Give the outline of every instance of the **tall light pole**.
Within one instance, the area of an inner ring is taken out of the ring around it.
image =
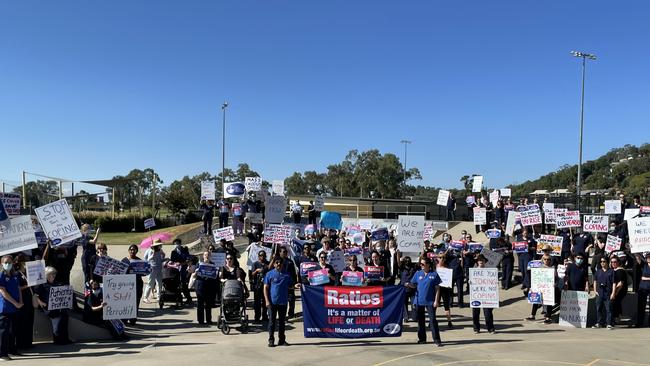
[[[586,72],[586,59],[596,60],[596,56],[593,54],[575,51],[570,51],[571,55],[582,58],[582,76],[581,99],[580,129],[579,138],[579,161],[577,175],[577,183],[576,187],[577,199],[577,206],[579,212],[581,203],[581,172],[583,144],[584,109],[585,78]]]
[[[406,140],[401,140],[401,143],[404,144],[404,164],[403,168],[404,182],[404,189],[406,186],[406,181],[407,173],[406,167],[407,169],[407,146],[412,143],[412,141]]]
[[[225,181],[225,143],[226,121],[226,109],[229,105],[227,101],[225,101],[221,106],[223,114],[223,120],[222,141],[222,186],[221,184],[222,192],[222,197],[226,194],[223,192]]]

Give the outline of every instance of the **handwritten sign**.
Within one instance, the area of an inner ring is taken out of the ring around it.
[[[66,309],[72,309],[73,305],[73,300],[74,292],[71,286],[54,286],[50,288],[48,302],[48,311]]]
[[[437,204],[443,206],[447,206],[447,205],[449,198],[450,192],[446,190],[441,190],[438,192],[437,203]]]
[[[399,235],[397,239],[398,248],[402,253],[421,252],[423,243],[422,239],[424,231],[424,216],[399,215],[398,218],[398,229]]]
[[[78,239],[82,236],[68,204],[65,198],[35,209],[36,214],[46,235],[51,241],[53,246],[57,246]]]
[[[329,273],[328,269],[324,268],[324,269],[309,271],[307,276],[309,281],[310,285],[316,286],[320,285],[327,284],[330,282]]]
[[[252,270],[252,266],[258,259],[260,251],[264,251],[267,259],[271,258],[272,250],[271,248],[266,247],[256,244],[251,244],[248,250],[247,263],[248,268]],[[224,261],[222,265],[225,265],[225,255],[224,257]],[[214,260],[213,263],[217,263]],[[212,257],[211,260],[212,262]]]
[[[493,191],[489,194],[489,199],[491,203],[492,203],[495,207],[499,199],[499,191],[497,190]]]
[[[472,192],[481,192],[483,184],[483,176],[475,176],[473,177]]]
[[[103,256],[98,259],[95,267],[93,273],[100,276],[126,274],[129,268],[129,264],[112,258],[107,256]]]
[[[0,201],[4,207],[5,212],[10,216],[15,216],[20,215],[21,199],[21,195],[14,193],[0,193]]]
[[[628,221],[636,217],[640,214],[640,209],[636,208],[634,209],[626,209],[624,213],[624,221]]]
[[[537,254],[543,254],[542,249],[545,245],[550,245],[552,248],[551,256],[561,256],[561,249],[564,238],[562,236],[546,235],[542,234],[537,242]]]
[[[641,217],[639,218],[631,219],[627,221],[630,242],[629,241],[630,249],[631,253],[640,253],[650,251],[650,217]]]
[[[262,178],[260,177],[245,177],[245,188],[247,192],[252,192],[250,191],[256,192],[260,191],[262,187]]]
[[[27,279],[28,286],[32,287],[46,282],[45,269],[45,264],[43,260],[33,261],[25,262],[26,275]]]
[[[605,210],[605,214],[620,214],[621,212],[621,201],[619,200],[605,200],[604,203]]]
[[[616,251],[617,251],[621,248],[622,240],[621,238],[611,235],[607,235],[607,239],[605,247],[605,252],[610,253]]]
[[[319,195],[318,195],[314,197],[314,210],[317,211],[324,211],[325,209],[324,197]]]
[[[609,218],[608,216],[586,215],[585,214],[583,222],[583,231],[588,232],[601,232],[608,233]]]
[[[508,211],[508,213],[506,225],[506,234],[513,236],[516,223],[516,219],[517,213],[514,211]]]
[[[234,233],[232,226],[226,226],[228,227],[221,228],[214,230],[213,230],[215,241],[216,242],[218,243],[221,239],[225,239],[227,241],[233,241],[235,240]]]
[[[498,269],[494,268],[469,268],[470,306],[472,308],[499,308],[499,290]]]
[[[279,196],[283,196],[284,194],[284,181],[282,180],[273,180],[272,185],[272,190],[273,194]]]
[[[341,278],[341,281],[344,286],[361,286],[363,283],[363,272],[362,272],[343,271]]]
[[[556,227],[559,228],[582,227],[580,216],[580,211],[567,211],[560,213],[556,213]]]
[[[136,275],[130,274],[124,275],[108,275],[103,278],[103,285],[104,301],[106,304],[103,308],[103,320],[122,319],[131,319],[137,317],[136,294]]]
[[[443,287],[450,288],[452,287],[453,271],[452,269],[448,268],[437,267],[436,271],[442,282],[441,282],[440,286]]]
[[[148,218],[144,220],[144,228],[148,230],[149,229],[156,226],[155,219],[153,218]]]
[[[535,225],[542,224],[541,211],[540,213],[539,205],[535,204],[531,204],[533,205],[519,206],[518,208],[520,216],[521,226],[530,226]]]
[[[266,224],[264,231],[264,242],[270,243],[284,245],[289,243],[291,238],[291,226],[287,225],[277,224]]]
[[[502,197],[511,197],[511,189],[509,188],[503,188],[499,190]]]
[[[473,210],[473,221],[475,225],[485,225],[487,222],[487,212],[486,208],[482,207],[474,207]]]
[[[202,181],[201,184],[201,200],[215,200],[216,198],[216,189],[215,182],[213,181]]]
[[[541,293],[543,305],[555,305],[555,268],[531,268],[531,291],[537,293]]]
[[[38,246],[31,218],[29,215],[23,215],[3,221],[0,225],[0,256],[26,250],[37,248]]]
[[[198,275],[205,278],[216,279],[217,277],[219,266],[218,268],[215,264],[202,262],[203,263],[199,263],[199,266],[197,270],[197,275]]]
[[[267,223],[281,223],[283,220],[285,215],[286,203],[284,196],[270,196],[266,198],[265,211],[265,219]]]
[[[587,292],[581,291],[562,291],[561,297],[559,321],[559,325],[578,328],[586,328],[588,313],[588,306],[589,296]]]

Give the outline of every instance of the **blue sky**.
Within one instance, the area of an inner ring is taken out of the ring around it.
[[[0,168],[0,178],[15,183],[23,170],[72,179],[99,179],[127,173],[131,168],[154,168],[167,184],[181,176],[221,170],[221,103],[228,99],[226,166],[247,162],[267,180],[282,179],[297,171],[324,171],[329,164],[340,162],[350,149],[373,149],[403,155],[402,139],[410,139],[407,164],[421,169],[423,185],[459,187],[462,174],[482,173],[489,188],[532,179],[577,160],[580,90],[580,60],[569,55],[572,49],[596,53],[598,60],[587,65],[584,159],[594,159],[614,147],[648,142],[650,107],[650,40],[649,3],[642,1],[613,2],[589,1],[241,1],[11,1],[0,3],[0,117],[4,158]]]

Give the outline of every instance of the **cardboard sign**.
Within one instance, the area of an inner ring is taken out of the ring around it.
[[[319,195],[316,195],[314,199],[314,210],[317,211],[324,211],[325,209],[324,197]]]
[[[531,204],[533,205],[519,206],[518,208],[520,216],[521,226],[531,226],[535,225],[542,224],[541,213],[538,204]]]
[[[382,279],[384,276],[384,267],[382,266],[375,266],[369,265],[371,266],[366,266],[364,269],[364,275],[366,279],[371,281],[373,280],[377,281]]]
[[[499,290],[498,269],[494,268],[469,268],[470,306],[472,308],[499,308]]]
[[[608,200],[604,201],[605,213],[606,214],[620,214],[621,212],[621,201],[617,199],[618,200]]]
[[[607,239],[605,247],[605,251],[606,253],[610,253],[621,249],[622,239],[618,237],[610,235],[607,235]]]
[[[245,177],[245,188],[247,192],[257,192],[261,190],[262,186],[262,178],[260,177]]]
[[[448,268],[437,267],[435,271],[437,272],[442,282],[441,282],[440,286],[443,287],[450,288],[452,287],[453,271],[452,269]]]
[[[474,207],[473,210],[473,219],[474,225],[486,225],[487,221],[487,212],[486,208],[482,207]]]
[[[629,236],[629,240],[630,249],[631,253],[640,253],[650,251],[650,217],[642,217],[633,219],[627,221],[628,230]]]
[[[215,267],[220,268],[224,266],[225,266],[227,253],[210,253],[210,260],[213,264],[214,262]],[[270,258],[269,254],[268,256],[267,254],[267,259]],[[256,256],[254,260],[257,260]]]
[[[546,235],[542,234],[537,242],[537,254],[543,254],[542,249],[544,245],[550,245],[553,249],[550,256],[561,256],[561,249],[564,238],[562,236]]]
[[[21,209],[21,195],[14,193],[0,193],[0,201],[4,207],[5,212],[9,216],[16,216],[21,214],[20,207]]]
[[[283,245],[289,244],[291,239],[291,225],[273,224],[266,224],[264,231],[264,242]]]
[[[201,264],[200,262],[197,271],[197,275],[198,275],[205,278],[216,279],[218,275],[218,271],[219,267],[218,268],[215,264],[202,262]]]
[[[64,309],[72,309],[73,305],[73,300],[74,292],[72,286],[54,286],[50,288],[48,302],[48,311]]]
[[[546,224],[551,224],[555,225],[556,223],[558,213],[565,213],[569,210],[565,208],[556,208],[551,210],[545,211],[545,215],[544,220]]]
[[[315,270],[308,272],[308,278],[310,285],[315,286],[326,284],[330,283],[329,273],[328,269],[324,268],[325,269]]]
[[[0,223],[0,256],[17,252],[33,249],[38,247],[34,229],[32,223],[31,217],[28,215],[24,215],[6,220]]]
[[[588,232],[602,232],[607,233],[609,224],[609,217],[607,216],[585,215],[583,222],[583,231]]]
[[[559,228],[582,227],[580,216],[580,211],[567,211],[560,213],[556,213],[556,227]]]
[[[108,275],[103,278],[103,291],[104,297],[103,299],[106,304],[103,308],[103,320],[122,319],[132,319],[137,317],[136,294],[136,275],[132,274],[126,274],[124,275]]]
[[[541,293],[543,305],[555,305],[555,268],[531,268],[531,291],[537,293]]]
[[[479,192],[479,194],[482,190],[483,182],[483,176],[474,176],[473,179],[472,188],[472,192]]]
[[[586,328],[587,322],[589,297],[588,292],[580,291],[562,291],[561,297],[559,321],[559,325],[578,328]]]
[[[25,262],[25,265],[27,281],[29,287],[35,286],[41,284],[46,283],[45,266],[45,262],[42,260],[33,261]]]
[[[343,271],[341,278],[341,281],[344,286],[361,286],[363,283],[363,272],[362,272]]]
[[[284,196],[284,181],[282,180],[273,180],[272,185],[272,191],[274,195],[279,196]]]
[[[248,219],[251,224],[262,224],[263,222],[263,214],[261,213],[255,213],[247,212],[246,215],[246,219]]]
[[[488,268],[497,268],[504,255],[501,253],[496,252],[491,250],[487,248],[483,248],[481,252],[486,259],[487,261],[485,265]]]
[[[508,211],[508,213],[506,225],[506,234],[512,236],[514,235],[514,231],[516,224],[516,219],[517,213],[514,211]]]
[[[202,181],[201,184],[201,200],[215,200],[216,198],[216,189],[215,182],[213,181]]]
[[[522,242],[512,242],[513,250],[516,253],[527,253],[528,249],[528,243],[524,241],[520,241]]]
[[[330,251],[328,254],[328,264],[329,264],[333,267],[335,272],[338,273],[342,273],[345,269],[346,265],[344,252],[339,250],[333,250],[335,251]]]
[[[418,253],[422,250],[424,229],[424,216],[418,216],[400,215],[398,218],[398,230],[399,234],[397,240],[398,250],[404,253]]]
[[[497,206],[496,205],[499,199],[499,192],[497,189],[489,194],[489,199],[493,206]]]
[[[437,200],[437,205],[443,206],[447,206],[447,205],[449,198],[450,192],[446,190],[439,190]]]
[[[79,238],[82,236],[68,204],[65,198],[35,209],[36,214],[45,234],[51,240],[53,247],[70,242]]]
[[[624,215],[624,221],[628,221],[640,215],[640,209],[636,208],[634,209],[626,209]]]
[[[286,201],[284,196],[270,196],[266,198],[265,211],[265,219],[267,223],[281,223],[285,217],[286,209]]]
[[[234,232],[232,226],[226,226],[228,227],[221,228],[214,230],[213,231],[214,238],[216,243],[218,243],[221,239],[225,239],[227,241],[234,241],[235,239]]]
[[[259,252],[263,250],[266,254],[266,259],[271,258],[272,253],[272,249],[267,247],[262,246],[257,244],[251,244],[248,249],[247,264],[249,270],[252,270],[253,263],[258,261]],[[225,255],[224,257],[224,261],[223,265],[225,265]],[[217,263],[213,261],[215,264]],[[212,256],[211,259],[212,262]]]
[[[107,256],[99,257],[94,269],[93,274],[101,276],[112,275],[126,274],[129,268],[129,264],[112,258]]]
[[[499,190],[502,197],[511,197],[511,189],[509,188],[503,188]]]
[[[149,229],[156,226],[154,218],[148,218],[144,220],[144,228],[148,230]]]

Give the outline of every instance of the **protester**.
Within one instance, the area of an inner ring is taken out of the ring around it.
[[[614,281],[614,275],[613,270],[609,268],[608,262],[606,258],[600,258],[600,267],[597,271],[594,280],[594,284],[596,295],[596,310],[597,314],[596,319],[596,324],[591,328],[600,328],[606,325],[608,329],[612,329],[613,322],[612,309],[612,304]]]
[[[453,193],[450,192],[448,198],[446,206],[446,220],[449,221],[455,221],[455,212],[457,208],[455,196],[454,198]]]
[[[295,296],[294,285],[298,283],[298,278],[295,265],[293,261],[289,258],[287,249],[285,246],[281,246],[278,251],[280,256],[282,260],[282,266],[281,270],[290,277],[291,282],[288,289],[288,312],[287,317],[290,319],[295,317]]]
[[[194,283],[197,299],[197,320],[198,324],[202,325],[207,323],[209,325],[213,324],[212,319],[212,307],[213,309],[216,295],[217,283],[217,278],[212,278],[204,276],[200,271],[195,271],[193,275],[195,279]],[[214,265],[210,258],[211,254],[208,250],[203,253],[203,263]]]
[[[224,280],[239,280],[242,285],[244,289],[246,298],[248,297],[248,288],[245,283],[246,274],[239,266],[237,262],[235,262],[235,257],[231,254],[226,254],[226,262],[224,266],[220,268],[219,275],[219,279]]]
[[[87,283],[92,279],[91,261],[92,257],[96,254],[96,245],[101,229],[99,226],[97,229],[94,238],[90,240],[89,235],[88,237],[91,228],[89,224],[83,224],[80,229],[82,236],[79,240],[81,244],[83,250],[81,258],[82,269],[84,276],[84,282]]]
[[[268,332],[269,330],[268,347],[275,347],[275,323],[277,318],[278,324],[278,345],[283,346],[289,346],[285,337],[285,317],[287,309],[288,297],[288,290],[290,286],[291,280],[289,276],[282,272],[283,262],[283,258],[277,257],[273,260],[273,269],[266,274],[264,278],[264,290],[265,302],[269,313],[269,317]]]
[[[535,318],[537,311],[541,307],[543,307],[544,320],[544,324],[551,324],[552,320],[551,318],[553,309],[553,305],[541,305],[536,303],[532,304],[531,315],[524,320],[532,321],[536,319]],[[542,268],[554,268],[551,256],[546,253],[542,258]],[[558,277],[557,276],[557,271],[555,271],[555,284],[557,284]]]
[[[303,214],[303,209],[298,200],[296,200],[291,206],[291,208],[293,223],[298,224],[301,222],[302,212]]]
[[[322,252],[318,255],[319,261],[316,270],[323,269],[327,269],[330,281],[329,281],[328,285],[334,285],[336,284],[336,280],[335,271],[333,267],[329,264],[328,265],[327,260],[328,258],[327,253],[322,253]]]
[[[434,343],[438,347],[442,346],[438,324],[436,317],[436,310],[439,304],[440,298],[440,286],[441,280],[435,271],[435,267],[429,258],[421,258],[420,263],[421,269],[414,274],[409,283],[409,287],[416,289],[417,318],[418,320],[418,344],[422,344],[426,343],[425,309],[429,317],[429,327],[431,330]]]
[[[405,320],[410,321],[414,321],[417,317],[417,306],[415,303],[414,298],[416,291],[408,285],[410,280],[417,271],[417,268],[413,264],[410,256],[402,257],[400,268],[400,285],[406,286],[404,305],[404,316]],[[409,312],[409,303],[412,309]]]
[[[358,260],[356,255],[349,255],[348,258],[348,264],[345,269],[345,271],[352,272],[359,272],[363,273],[364,270],[358,264]]]
[[[5,360],[11,360],[9,354],[18,354],[16,338],[16,333],[18,326],[17,319],[18,311],[24,306],[22,294],[20,288],[20,281],[19,276],[13,267],[13,259],[11,255],[6,255],[1,258],[2,266],[2,271],[0,274],[0,359]],[[26,326],[22,324],[19,326]]]
[[[243,204],[238,203],[234,203],[232,208],[233,216],[232,224],[234,236],[244,236],[244,218],[248,207]]]
[[[202,212],[203,230],[204,236],[208,236],[212,235],[212,227],[214,212],[214,200],[201,200],[200,209]]]
[[[50,319],[52,325],[53,339],[54,344],[59,345],[66,345],[72,343],[68,335],[68,327],[69,317],[67,309],[53,310],[47,310],[48,306],[50,291],[51,287],[61,286],[62,284],[56,282],[57,270],[53,267],[49,266],[45,268],[46,279],[46,283],[39,286],[35,292],[38,304]]]
[[[149,298],[153,291],[156,290],[156,294],[153,299],[158,300],[162,289],[162,278],[163,262],[166,254],[161,250],[163,243],[159,240],[155,240],[152,244],[150,248],[145,251],[144,258],[145,261],[149,262],[151,270],[149,276],[147,285],[145,289],[143,302],[149,303]]]
[[[184,247],[183,248],[181,239],[176,238],[172,241],[175,246],[170,255],[170,260],[173,262],[178,263],[179,266],[181,290],[182,294],[185,298],[186,305],[191,306],[193,305],[193,301],[189,289],[189,278],[187,270],[190,255],[188,249]]]
[[[512,244],[504,237],[502,232],[502,236],[498,240],[498,248],[503,255],[501,262],[502,276],[501,285],[501,289],[508,290],[511,286],[514,264],[514,258]]]
[[[392,239],[388,241],[389,250],[387,259],[388,269],[387,267],[389,275],[384,275],[387,279],[386,283],[391,286],[396,284],[395,283],[399,273],[399,266],[401,259],[401,253],[397,248],[397,244],[396,240]]]
[[[126,340],[127,338],[123,330],[119,330],[109,321],[103,320],[103,308],[107,305],[103,298],[103,291],[98,282],[92,280],[89,284],[91,291],[87,297],[84,306],[84,322],[106,328],[115,340]]]
[[[644,256],[645,262],[642,268],[642,273],[638,289],[637,296],[637,308],[636,327],[643,327],[646,317],[646,306],[648,302],[648,296],[650,296],[650,252],[646,252]],[[648,324],[650,327],[650,313],[648,316]]]
[[[445,314],[448,324],[448,329],[453,329],[453,325],[451,319],[451,314],[450,310],[453,292],[453,288],[444,287],[440,287],[440,297],[442,301],[445,312]],[[436,272],[440,269],[448,269],[447,265],[448,259],[447,254],[442,254],[439,258],[438,267],[437,265]]]
[[[517,240],[518,241],[528,242],[527,243],[528,250],[523,253],[518,253],[518,269],[521,274],[522,278],[522,283],[521,287],[526,294],[529,287],[530,289],[530,280],[529,276],[528,263],[533,260],[536,252],[537,244],[534,238],[531,237],[527,228],[523,228],[521,235]]]
[[[101,257],[108,257],[108,250],[107,245],[103,243],[99,243],[96,247],[96,254],[91,258],[91,262],[90,266],[92,270],[91,279],[101,284],[103,281],[103,276],[98,274],[94,273],[96,267]],[[65,282],[62,283],[66,284]]]
[[[33,293],[31,287],[28,286],[25,263],[25,257],[23,254],[19,254],[15,260],[14,268],[16,271],[19,278],[21,292],[24,306],[19,309],[17,314],[16,323],[22,325],[16,328],[16,343],[18,349],[28,349],[33,347],[33,332],[34,318]]]
[[[142,277],[144,276],[141,274],[135,274],[136,278],[136,314],[139,309],[141,300],[143,295],[143,291],[144,283]],[[128,256],[122,259],[122,262],[129,263],[142,260],[137,256],[138,250],[138,246],[134,244],[131,244],[128,249]],[[126,322],[132,324],[130,325],[135,325],[137,321],[137,318],[138,317],[126,320]],[[134,274],[133,269],[130,265],[127,274]]]
[[[495,333],[494,323],[493,318],[493,308],[483,308],[483,312],[488,333],[492,334]],[[475,334],[480,334],[480,308],[472,308],[473,329]],[[479,254],[476,259],[476,268],[484,268],[487,261],[485,257],[481,254]]]
[[[567,258],[568,262],[566,266],[564,281],[564,287],[566,290],[577,291],[589,291],[588,272],[588,266],[583,253],[579,253],[574,256],[571,255]]]
[[[599,265],[600,259],[605,258],[606,254],[605,250],[606,242],[606,235],[598,234],[596,238],[595,242],[593,246],[594,250],[594,253],[592,257],[591,266],[590,264],[592,274],[595,275]]]
[[[387,283],[387,278],[391,277],[390,271],[381,261],[381,257],[378,251],[376,250],[371,252],[371,263],[367,267],[381,267],[383,271],[382,277],[377,279],[371,279],[367,280],[367,286],[385,286]]]
[[[217,203],[217,204],[219,211],[219,227],[222,228],[228,226],[228,219],[229,215],[230,207],[229,203],[222,197]]]
[[[316,225],[317,212],[314,205],[313,200],[311,200],[309,201],[308,210],[308,224],[312,225]]]
[[[264,278],[269,269],[269,263],[266,259],[266,252],[261,249],[258,253],[258,260],[252,264],[252,268],[249,276],[251,288],[253,293],[254,323],[260,323],[260,317],[262,322],[268,322],[268,312],[262,310],[265,309],[264,286]]]
[[[612,314],[615,323],[619,323],[622,312],[622,302],[628,291],[627,274],[625,269],[621,265],[619,257],[613,254],[610,258],[610,265],[614,272],[614,287],[611,295],[612,305]]]

